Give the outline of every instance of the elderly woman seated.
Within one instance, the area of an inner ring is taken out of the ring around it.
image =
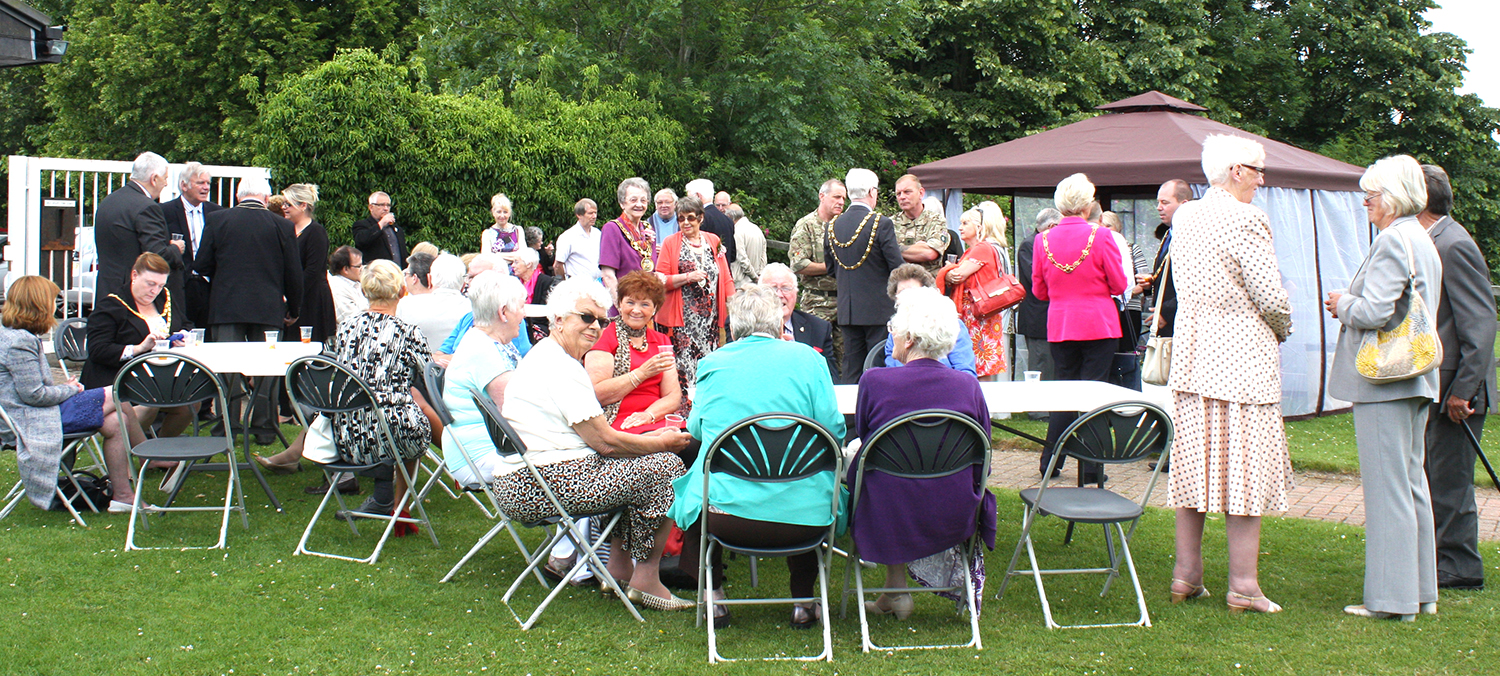
[[[970,333],[960,317],[957,327],[956,339],[952,348],[946,354],[934,357],[940,362],[951,369],[968,373],[977,376],[975,354]],[[909,263],[899,266],[891,272],[888,278],[887,291],[889,297],[894,300],[901,292],[915,288],[936,288],[935,278],[926,269],[916,264]],[[889,334],[885,343],[885,354],[884,365],[888,367],[902,366],[902,362],[894,355],[894,336]]]
[[[533,347],[516,369],[506,389],[502,411],[528,449],[526,455],[570,513],[598,513],[623,507],[626,512],[613,534],[608,572],[620,581],[629,580],[629,599],[655,610],[687,610],[696,604],[673,596],[659,580],[660,560],[672,522],[666,515],[673,498],[671,480],[685,471],[676,453],[687,446],[691,437],[675,429],[656,430],[646,435],[625,434],[609,426],[582,360],[609,322],[610,292],[591,279],[573,278],[556,286],[549,297],[550,336]],[[500,457],[492,487],[502,510],[513,519],[527,523],[555,515],[555,510],[519,457]]]
[[[442,445],[447,468],[456,481],[470,489],[493,482],[500,460],[483,419],[470,394],[471,389],[484,392],[495,402],[498,408],[503,406],[505,389],[522,357],[511,343],[520,331],[524,315],[525,289],[515,278],[496,271],[486,271],[471,280],[469,289],[474,315],[474,326],[461,340],[445,373],[443,399],[452,416],[452,423],[444,428]],[[470,460],[477,471],[471,470]]]
[[[431,435],[431,422],[419,403],[421,395],[414,389],[414,374],[421,374],[429,353],[427,341],[419,328],[396,317],[395,312],[403,287],[402,271],[391,261],[377,260],[365,266],[361,279],[361,288],[369,303],[369,308],[351,317],[339,326],[333,358],[349,367],[372,388],[382,409],[398,453],[409,474],[414,473],[419,460],[426,452]],[[350,413],[335,413],[332,420],[333,435],[340,454],[344,459],[359,463],[374,463],[382,459],[377,421],[367,410]],[[355,511],[380,514],[399,512],[403,506],[395,504],[396,496],[404,496],[407,488],[404,476],[399,471],[388,481],[382,472],[376,479],[371,497]],[[341,511],[338,518],[351,518],[350,514]]]
[[[975,485],[976,473],[962,472],[938,479],[906,479],[878,472],[867,472],[850,526],[861,559],[886,565],[886,587],[906,587],[907,564],[945,551],[971,537],[976,527],[975,514],[982,501],[981,519],[984,537],[993,548],[996,507],[993,495]],[[954,304],[934,289],[922,288],[906,290],[897,295],[896,312],[890,323],[895,358],[906,366],[902,368],[878,368],[865,371],[859,383],[855,428],[859,439],[866,439],[890,421],[917,410],[940,409],[964,414],[989,431],[989,410],[975,375],[945,367],[942,359],[953,347],[960,324]],[[867,612],[908,617],[915,605],[910,594],[883,595],[865,605]],[[913,566],[912,574],[920,582],[940,577],[923,572],[926,566]],[[854,487],[859,456],[850,466],[847,484]]]
[[[622,277],[617,284],[619,320],[602,331],[600,338],[585,356],[584,364],[594,385],[594,390],[611,426],[618,430],[640,433],[665,426],[665,416],[677,412],[682,399],[670,338],[650,328],[665,295],[664,284],[652,273],[636,271]]]
[[[823,356],[806,344],[782,340],[782,302],[770,288],[752,284],[732,296],[727,304],[734,341],[705,357],[698,365],[697,400],[688,422],[688,431],[706,446],[733,422],[761,413],[786,412],[802,415],[824,425],[836,440],[844,437],[845,425],[834,395],[832,379]],[[716,473],[710,486],[715,511],[702,515],[703,457],[699,457],[685,476],[673,482],[676,498],[670,516],[686,528],[680,567],[695,578],[699,568],[699,543],[705,519],[710,531],[744,545],[785,546],[811,540],[829,526],[827,496],[835,478],[822,476],[781,483],[755,483]],[[791,595],[811,598],[817,575],[816,554],[810,553],[789,557]],[[809,628],[820,620],[816,604],[797,604],[792,610],[792,627]],[[715,550],[711,585],[715,599],[723,599],[723,567]],[[726,608],[715,605],[715,626],[724,626],[729,618]]]
[[[27,498],[38,508],[49,509],[54,503],[65,434],[101,431],[105,461],[113,495],[107,511],[114,513],[129,512],[135,495],[131,487],[131,467],[123,434],[127,429],[134,438],[143,438],[140,429],[128,418],[117,415],[110,388],[87,389],[76,380],[54,385],[40,338],[55,326],[54,303],[60,289],[46,277],[23,276],[11,285],[4,305],[0,347],[0,404],[17,428],[0,427],[0,441],[18,448],[17,463]]]

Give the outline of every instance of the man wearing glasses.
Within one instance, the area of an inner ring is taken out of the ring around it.
[[[361,251],[365,264],[378,259],[390,260],[400,267],[406,267],[406,252],[403,233],[396,223],[390,196],[383,192],[375,192],[369,196],[368,205],[370,217],[355,222],[351,228],[356,247]]]

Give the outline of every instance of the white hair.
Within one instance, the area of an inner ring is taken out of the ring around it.
[[[954,303],[935,289],[926,287],[917,287],[901,291],[896,298],[896,311],[889,324],[893,336],[904,336],[914,341],[912,348],[919,356],[940,359],[953,350],[958,334],[959,319]]]
[[[697,196],[706,204],[711,204],[715,192],[714,185],[709,179],[699,178],[691,181],[686,184],[685,191],[688,195]]]
[[[1381,159],[1369,166],[1358,183],[1361,189],[1371,192],[1379,191],[1385,203],[1398,217],[1417,214],[1425,208],[1428,198],[1425,175],[1419,162],[1409,155],[1396,155]]]
[[[758,333],[780,336],[782,327],[782,302],[780,296],[767,287],[756,284],[747,284],[730,298],[727,304],[730,325],[734,340]]]
[[[1054,203],[1058,210],[1064,214],[1085,212],[1094,200],[1095,192],[1095,187],[1084,173],[1076,173],[1064,179],[1057,185],[1054,195]]]
[[[507,275],[510,275],[508,264],[504,257],[497,253],[485,252],[479,254],[472,259],[469,265],[471,272],[476,265],[482,261],[484,264],[479,272],[470,274],[477,274],[491,270],[495,270]]]
[[[860,168],[853,168],[848,171],[845,178],[845,183],[848,195],[851,200],[865,198],[878,187],[879,181],[877,175],[871,170]]]
[[[768,278],[779,275],[791,281],[794,288],[797,288],[797,283],[796,274],[787,265],[777,262],[773,262],[766,265],[762,270],[758,278],[758,283],[762,285],[768,284]]]
[[[651,194],[649,185],[643,178],[637,177],[632,177],[621,181],[617,188],[617,201],[622,207],[625,203],[626,197],[630,188],[637,188],[647,195]]]
[[[1048,207],[1038,211],[1035,221],[1035,231],[1042,232],[1048,230],[1059,222],[1062,217],[1060,212],[1056,208]]]
[[[924,210],[933,212],[941,218],[946,218],[946,211],[940,199],[934,195],[929,195],[923,199]]]
[[[247,177],[241,179],[238,184],[236,192],[236,198],[241,200],[252,196],[267,197],[272,194],[271,188],[267,179],[260,177]]]
[[[514,255],[520,259],[520,262],[534,266],[539,264],[539,255],[536,249],[527,246],[521,247],[514,252]]]
[[[433,260],[429,269],[429,274],[432,288],[448,289],[457,291],[462,289],[467,270],[460,257],[447,253],[442,253]]]
[[[1255,140],[1240,136],[1217,134],[1206,138],[1202,144],[1201,165],[1209,184],[1218,186],[1227,182],[1232,168],[1237,165],[1247,164],[1263,167],[1265,160],[1264,146]]]
[[[187,188],[192,182],[201,176],[209,174],[209,170],[200,163],[195,161],[191,161],[184,164],[179,176],[179,188]]]
[[[137,156],[133,162],[130,178],[138,182],[149,182],[153,177],[168,174],[168,163],[163,157],[153,152],[147,151]]]
[[[468,297],[471,302],[475,326],[490,326],[499,320],[499,314],[502,307],[513,314],[520,315],[526,300],[525,287],[514,277],[495,271],[486,271],[471,279],[469,284]]]
[[[844,183],[838,179],[829,179],[820,186],[818,193],[820,196],[828,194],[834,187],[845,188]]]
[[[602,284],[587,277],[572,277],[554,286],[548,297],[546,308],[547,315],[555,330],[564,317],[577,311],[577,305],[580,300],[587,298],[593,300],[600,308],[609,309],[613,304],[610,293]]]
[[[674,202],[674,207],[678,196],[672,188],[663,188],[658,190],[653,197],[653,203],[665,196],[669,197]]]

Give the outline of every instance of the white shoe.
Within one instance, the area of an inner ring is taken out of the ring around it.
[[[1438,609],[1437,602],[1426,602],[1420,604],[1420,614],[1427,615],[1438,615]]]
[[[128,502],[123,502],[112,499],[106,511],[109,513],[130,513],[132,509],[132,503]],[[158,508],[151,504],[142,502],[140,509],[142,512],[149,513],[158,511]]]
[[[1416,614],[1401,614],[1370,610],[1362,604],[1358,605],[1349,605],[1344,608],[1345,614],[1374,619],[1386,619],[1397,620],[1403,622],[1414,622],[1416,618]],[[1434,602],[1433,609],[1435,615],[1436,607]]]

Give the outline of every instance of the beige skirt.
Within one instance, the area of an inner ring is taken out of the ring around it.
[[[1193,393],[1174,391],[1174,417],[1175,434],[1171,451],[1169,494],[1171,507],[1242,516],[1259,516],[1266,511],[1286,511],[1286,496],[1292,477],[1284,426],[1279,404],[1243,404],[1201,397]]]

